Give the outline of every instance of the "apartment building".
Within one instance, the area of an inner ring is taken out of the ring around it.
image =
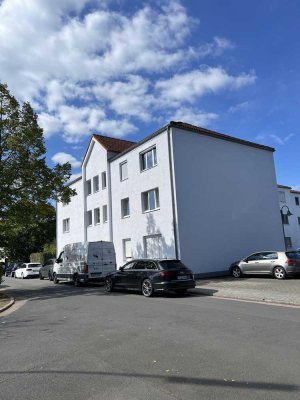
[[[293,190],[290,186],[278,185],[278,194],[283,228],[285,239],[286,249],[296,249],[300,248],[300,191]]]
[[[171,121],[169,124],[137,143],[96,135],[92,136],[83,160],[81,177],[70,184],[78,192],[68,205],[57,203],[57,248],[59,252],[65,244],[80,241],[108,240],[114,242],[118,267],[132,258],[179,258],[191,268],[196,275],[225,273],[230,263],[252,252],[269,249],[284,249],[284,241],[279,210],[272,148],[225,135],[185,123]]]

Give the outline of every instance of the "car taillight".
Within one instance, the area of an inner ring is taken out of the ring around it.
[[[285,264],[286,264],[290,266],[296,266],[297,265],[297,261],[292,259],[287,259],[289,260],[286,260]]]
[[[84,264],[82,272],[84,273],[88,273],[88,265],[86,264]]]

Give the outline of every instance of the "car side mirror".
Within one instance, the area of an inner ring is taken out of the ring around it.
[[[248,258],[244,259],[244,262],[248,263],[248,259],[246,259]]]
[[[56,263],[61,263],[62,261],[61,257],[60,259],[59,257],[56,261]]]
[[[122,266],[118,269],[122,272],[124,271],[124,267]]]

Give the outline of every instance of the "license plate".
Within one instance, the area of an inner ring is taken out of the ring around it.
[[[181,280],[185,280],[189,278],[188,277],[187,275],[181,275],[177,276],[177,279]]]

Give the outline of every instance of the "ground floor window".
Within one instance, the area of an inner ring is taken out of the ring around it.
[[[285,237],[285,242],[286,248],[291,248],[292,246],[292,242],[291,237]]]
[[[162,238],[161,234],[156,235],[145,236],[144,239],[144,249],[145,257],[148,258],[162,258],[163,254],[162,243]]]
[[[123,239],[123,258],[125,262],[130,261],[132,258],[132,254],[131,239]]]

